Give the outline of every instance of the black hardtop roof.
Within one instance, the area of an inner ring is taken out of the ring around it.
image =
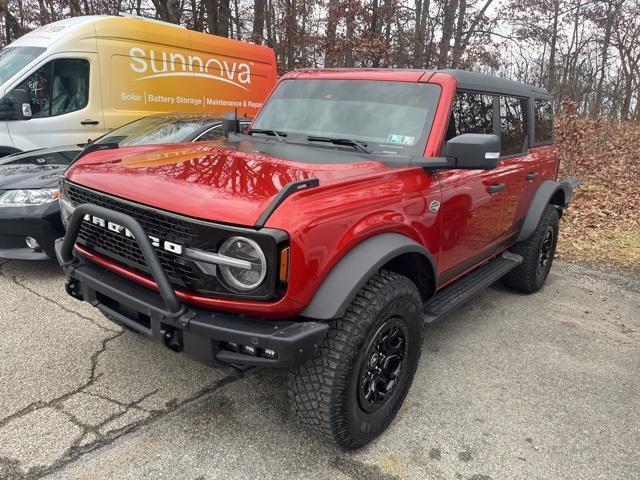
[[[491,75],[471,71],[452,69],[444,69],[439,72],[450,74],[456,78],[458,88],[465,90],[477,90],[500,94],[552,99],[553,98],[545,89],[531,85]]]

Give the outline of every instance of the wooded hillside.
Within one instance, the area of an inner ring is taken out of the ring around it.
[[[180,24],[192,29],[269,45],[276,50],[280,72],[306,67],[354,67],[469,68],[503,75],[513,79],[544,86],[559,98],[573,100],[581,114],[640,120],[640,2],[635,0],[456,0],[325,0],[0,0],[1,46],[32,29],[55,20],[77,15],[130,13]]]

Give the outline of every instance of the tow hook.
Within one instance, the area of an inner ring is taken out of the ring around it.
[[[81,301],[83,300],[83,296],[81,292],[80,284],[76,279],[71,279],[65,283],[65,289],[68,294],[74,298]]]
[[[182,336],[181,331],[167,326],[160,331],[163,341],[164,345],[171,350],[175,352],[179,352],[183,350],[182,340]]]

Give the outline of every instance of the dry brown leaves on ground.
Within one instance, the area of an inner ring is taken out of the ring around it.
[[[640,122],[598,121],[577,117],[571,104],[564,103],[565,114],[556,122],[556,140],[561,160],[560,177],[579,176],[582,183],[575,191],[574,199],[562,219],[561,238],[558,249],[558,256],[566,259],[606,265],[633,271],[640,271]]]

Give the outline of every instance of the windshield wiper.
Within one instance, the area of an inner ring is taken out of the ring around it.
[[[283,136],[284,137],[288,136],[286,132],[285,132],[268,129],[255,129],[253,128],[249,130],[248,134],[258,133],[276,137],[280,142],[284,142]]]
[[[364,153],[371,154],[372,152],[367,147],[366,143],[351,139],[343,138],[336,138],[316,136],[308,136],[306,140],[313,142],[322,142],[331,143],[335,145],[345,146],[349,146],[355,148],[355,149]]]

